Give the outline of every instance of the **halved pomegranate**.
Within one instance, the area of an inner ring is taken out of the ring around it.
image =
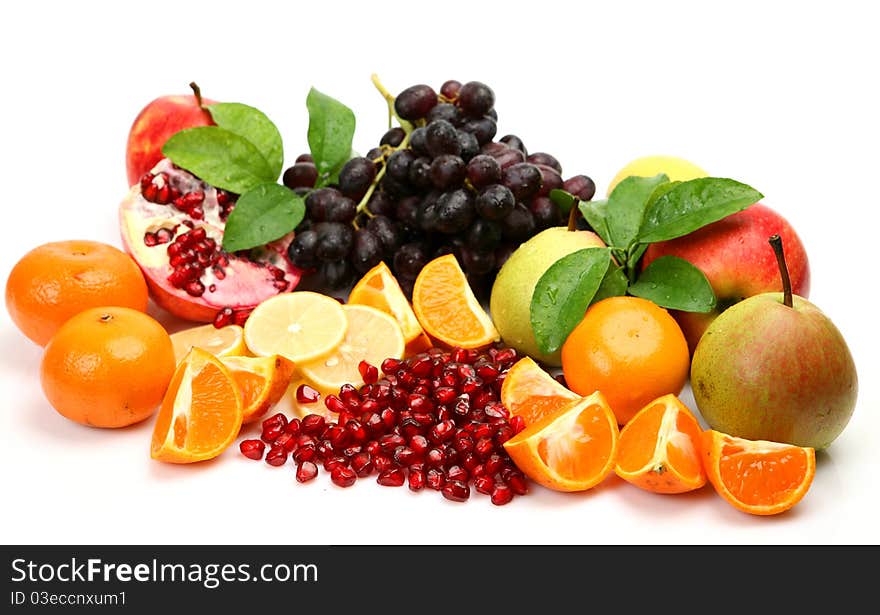
[[[120,228],[124,247],[139,265],[146,278],[153,298],[161,306],[176,315],[187,320],[225,324],[233,319],[233,314],[245,315],[263,300],[282,292],[294,290],[302,273],[287,257],[287,248],[293,237],[293,232],[262,247],[236,253],[224,252],[221,247],[226,220],[235,203],[235,195],[207,184],[164,158],[132,188],[120,206]]]

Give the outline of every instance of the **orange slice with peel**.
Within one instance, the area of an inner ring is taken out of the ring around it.
[[[521,415],[525,421],[525,425],[529,425],[539,420],[544,416],[573,401],[582,398],[578,394],[570,391],[544,370],[531,357],[523,357],[509,369],[505,377],[500,394],[502,403],[512,415]]]
[[[756,441],[735,437],[712,430],[707,430],[702,433],[703,463],[708,479],[722,498],[740,511],[757,515],[773,515],[787,511],[800,501],[809,489],[815,474],[815,452],[812,448],[767,441]]]
[[[504,447],[519,469],[536,482],[551,489],[568,492],[587,490],[602,482],[613,470],[617,452],[619,435],[616,417],[602,394],[597,391],[592,395],[572,401],[552,412],[547,414],[504,443]]]
[[[230,370],[242,395],[243,423],[248,423],[257,420],[282,399],[295,371],[295,363],[279,355],[273,355],[268,357],[253,357],[231,356],[221,358],[222,363]]]
[[[413,297],[413,309],[424,331],[433,338],[450,347],[477,348],[501,339],[488,315],[478,301],[468,283],[465,275],[454,256],[449,254],[433,259],[423,267],[414,284]]]
[[[243,328],[238,325],[229,325],[218,329],[212,324],[206,324],[181,330],[170,335],[175,354],[175,358],[178,363],[193,347],[198,347],[216,356],[235,356],[247,353],[243,335]]]
[[[701,449],[701,428],[697,420],[687,407],[672,393],[660,397],[644,407],[625,425],[620,434],[619,448],[615,471],[621,478],[645,490],[657,493],[670,494],[682,493],[700,488],[706,483],[706,475],[702,466]]]
[[[239,432],[242,422],[242,409],[241,394],[230,371],[218,358],[199,348],[193,348],[178,365],[158,412],[152,437],[151,456],[157,460],[174,463],[190,463],[214,458],[228,448]]]
[[[381,310],[396,319],[400,326],[405,342],[409,344],[425,334],[415,314],[411,305],[390,269],[383,261],[368,271],[354,286],[349,295],[348,304],[366,305]]]

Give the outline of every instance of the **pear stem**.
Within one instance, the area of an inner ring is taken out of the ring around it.
[[[575,232],[577,229],[577,223],[579,211],[578,204],[580,203],[576,197],[569,212],[567,228],[568,232]]]
[[[192,90],[196,99],[197,104],[200,108],[204,109],[200,88],[195,82],[190,82],[189,86]]]
[[[773,234],[768,240],[774,251],[781,274],[783,289],[783,303],[788,307],[793,307],[792,288],[789,273],[785,259],[781,237],[777,234]]]

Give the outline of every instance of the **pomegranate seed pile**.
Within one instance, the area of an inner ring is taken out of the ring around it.
[[[404,360],[386,359],[381,366],[384,377],[379,379],[379,369],[362,361],[359,368],[366,384],[359,389],[349,383],[323,400],[326,407],[337,416],[335,421],[328,421],[321,413],[288,420],[284,414],[276,414],[263,421],[261,438],[241,441],[240,448],[243,455],[278,467],[293,459],[299,483],[315,479],[321,465],[337,486],[346,487],[376,472],[379,485],[399,487],[405,484],[414,492],[427,488],[440,491],[447,500],[462,502],[470,498],[471,486],[479,493],[488,495],[494,505],[503,505],[528,491],[525,475],[516,468],[502,444],[525,427],[522,417],[511,417],[499,400],[504,375],[517,359],[515,350],[497,345],[481,350],[454,349],[450,352],[435,348]],[[299,403],[318,403],[317,392],[304,385],[296,392]]]

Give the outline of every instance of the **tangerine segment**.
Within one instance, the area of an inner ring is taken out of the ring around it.
[[[573,401],[540,419],[503,444],[515,463],[529,478],[550,489],[568,492],[587,490],[598,484],[608,476],[614,468],[619,436],[617,421],[604,396],[598,391],[592,395]]]
[[[360,361],[364,361],[378,368],[386,358],[402,359],[406,346],[400,326],[397,321],[387,314],[375,308],[367,306],[349,304],[342,307],[347,323],[347,328],[345,337],[334,352],[315,361],[299,364],[299,372],[312,386],[326,394],[338,391],[342,385],[349,383],[358,387],[364,384],[359,368]]]
[[[665,494],[681,493],[698,489],[706,483],[700,451],[701,429],[697,420],[689,410],[675,395],[670,394],[661,397],[647,405],[634,416],[621,431],[618,456],[614,472],[623,479],[645,490]]]
[[[268,357],[248,357],[234,356],[224,357],[220,360],[230,370],[242,395],[243,423],[248,423],[258,419],[282,399],[295,371],[295,364],[279,354]]]
[[[506,374],[501,391],[501,401],[511,414],[522,416],[527,426],[539,420],[544,416],[581,397],[568,389],[551,376],[529,357],[524,357],[516,362]]]
[[[178,363],[193,347],[199,347],[216,356],[235,356],[244,354],[247,350],[244,341],[243,328],[235,324],[217,328],[211,323],[182,330],[171,335],[171,340],[174,348],[175,356]]]
[[[355,285],[349,295],[348,303],[365,305],[376,308],[392,316],[400,325],[405,340],[408,344],[425,334],[411,306],[390,269],[383,261],[368,271]]]
[[[296,291],[277,295],[263,302],[253,310],[244,327],[244,338],[247,346],[254,355],[261,356],[281,355],[296,363],[304,363],[328,355],[341,343],[346,334],[347,320],[341,305],[334,299],[320,293],[309,291]]]
[[[413,293],[413,307],[420,324],[431,337],[451,347],[478,348],[501,339],[491,320],[474,295],[454,255],[449,254],[435,259],[424,266],[415,281]]]
[[[708,478],[719,494],[730,504],[741,511],[757,515],[773,515],[789,510],[802,499],[809,489],[815,474],[815,452],[813,448],[766,441],[743,439],[712,430],[705,430],[702,435],[704,467]]]
[[[243,415],[240,392],[231,373],[218,358],[198,348],[194,348],[179,364],[161,405],[152,436],[151,455],[154,459],[174,463],[188,463],[210,459],[220,454],[233,442],[241,427]]]

